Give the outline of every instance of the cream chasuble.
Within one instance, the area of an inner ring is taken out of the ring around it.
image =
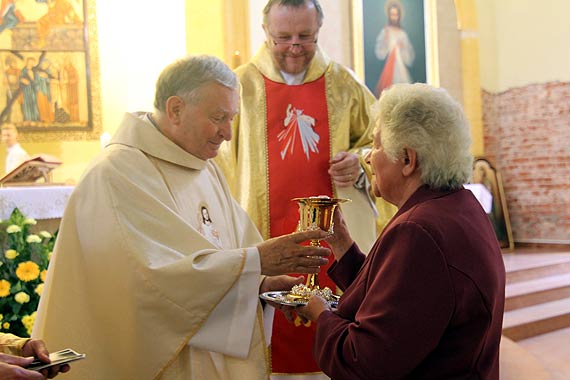
[[[229,180],[233,193],[257,225],[263,236],[267,238],[295,231],[298,216],[297,205],[290,198],[320,195],[326,195],[352,199],[352,203],[342,204],[342,210],[353,237],[364,251],[368,251],[376,237],[375,218],[372,203],[365,191],[354,188],[335,188],[328,173],[329,161],[337,152],[348,151],[363,156],[363,150],[370,147],[373,127],[368,107],[376,100],[368,89],[359,82],[349,70],[333,62],[319,50],[312,61],[301,85],[286,85],[281,73],[275,68],[268,49],[263,45],[252,61],[236,70],[241,84],[241,97],[240,112],[234,123],[232,140],[223,144],[217,159]],[[312,359],[311,344],[315,326],[310,323],[304,325],[298,321],[293,325],[289,324],[281,313],[276,313],[273,321],[271,345],[273,373],[308,375],[320,371]],[[335,288],[323,267],[320,275],[321,285]],[[270,322],[272,313],[266,313]]]
[[[202,379],[268,379],[268,363],[258,298],[260,275],[259,254],[253,245],[261,240],[259,233],[245,213],[233,199],[223,177],[214,163],[201,160],[187,153],[161,134],[144,115],[127,114],[111,144],[90,164],[69,200],[51,261],[33,332],[34,337],[44,339],[52,351],[69,347],[86,354],[86,359],[73,365],[67,379],[89,380]]]

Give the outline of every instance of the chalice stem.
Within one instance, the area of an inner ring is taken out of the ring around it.
[[[306,287],[310,289],[314,289],[319,287],[318,274],[308,274],[306,283]],[[320,247],[321,245],[320,241],[318,240],[311,240],[310,244],[311,246]]]
[[[314,289],[318,287],[319,285],[318,278],[318,274],[308,274],[307,280],[306,283],[306,287],[310,289]]]

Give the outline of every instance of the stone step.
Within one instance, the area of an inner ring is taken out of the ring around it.
[[[518,341],[523,339],[542,334],[564,328],[570,327],[570,298],[565,298],[560,300],[552,301],[505,312],[503,324],[503,334],[514,341]]]
[[[570,298],[570,272],[562,274],[552,275],[536,279],[511,283],[506,285],[506,294],[505,311],[513,310],[546,302],[558,300],[565,298]]]
[[[518,282],[532,280],[551,275],[570,273],[570,254],[566,253],[543,253],[539,254],[503,254],[503,258],[505,263],[507,284],[512,284]]]

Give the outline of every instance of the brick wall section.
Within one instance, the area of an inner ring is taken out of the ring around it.
[[[486,155],[501,173],[515,242],[570,244],[570,83],[553,82],[511,89],[497,94],[482,91],[484,144]]]

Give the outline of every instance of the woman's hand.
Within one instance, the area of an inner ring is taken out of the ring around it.
[[[326,310],[331,310],[331,308],[327,301],[324,298],[317,295],[312,295],[309,300],[306,306],[296,307],[295,311],[304,322],[309,321],[315,321],[319,318],[320,314]]]
[[[339,207],[338,206],[335,210],[333,222],[334,222],[334,233],[326,238],[325,240],[331,248],[336,260],[339,261],[344,255],[352,245],[354,241],[351,237],[346,224],[343,217]]]

